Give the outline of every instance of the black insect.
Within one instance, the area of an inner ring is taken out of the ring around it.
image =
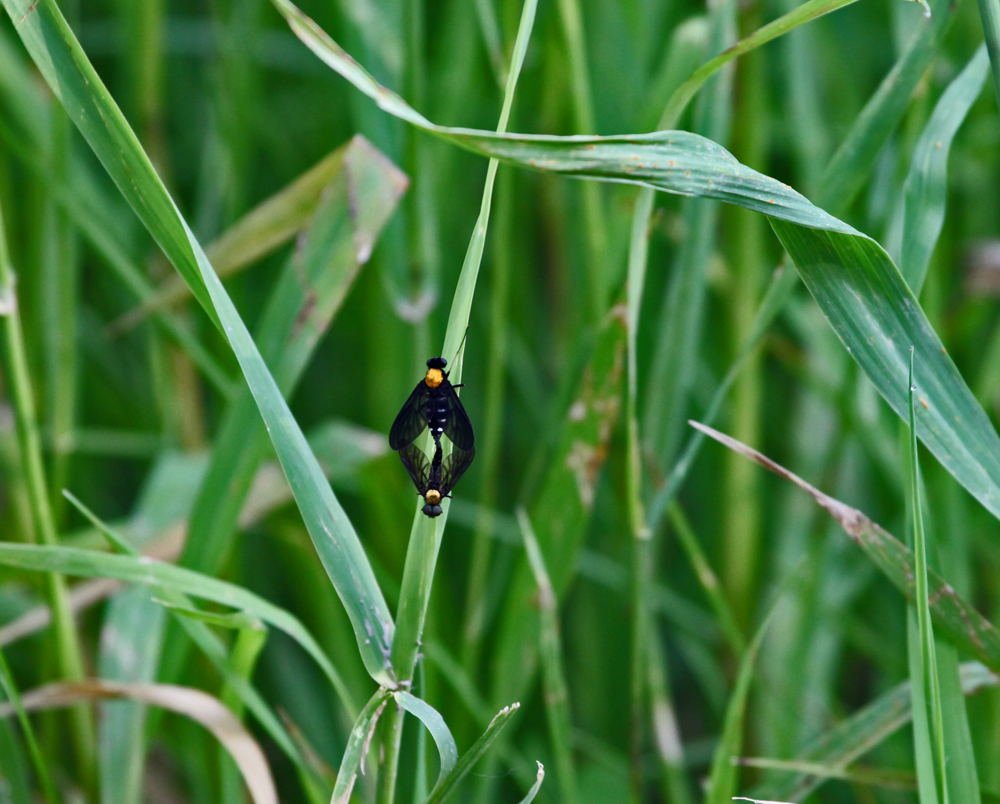
[[[475,454],[474,448],[464,450],[456,447],[447,458],[442,459],[442,446],[437,442],[433,459],[429,462],[426,454],[411,442],[398,452],[400,457],[420,495],[426,500],[421,512],[432,519],[442,514],[441,500],[445,497],[450,496],[450,492],[472,462]]]
[[[444,371],[447,361],[442,357],[434,357],[427,361],[428,370],[409,397],[392,425],[389,436],[389,444],[392,449],[398,451],[410,444],[422,433],[425,427],[429,427],[436,444],[440,446],[441,433],[446,434],[458,450],[472,451],[474,446],[474,435],[471,423],[453,386],[448,379],[448,373]]]

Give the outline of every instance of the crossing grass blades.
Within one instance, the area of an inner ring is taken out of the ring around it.
[[[441,500],[446,497],[472,462],[475,454],[472,425],[455,390],[458,386],[452,385],[445,370],[448,361],[442,357],[432,357],[427,362],[428,370],[402,407],[391,428],[389,436],[390,447],[398,453],[419,494],[426,500],[422,512],[429,517],[437,517],[442,513]],[[435,443],[434,455],[432,461],[413,442],[428,426]],[[447,435],[454,447],[453,452],[444,459],[441,441],[441,435]]]

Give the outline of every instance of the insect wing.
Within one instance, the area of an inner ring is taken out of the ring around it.
[[[467,450],[457,448],[444,460],[443,467],[442,480],[440,488],[442,495],[447,495],[454,487],[471,464],[475,454],[474,448]]]
[[[389,436],[390,448],[398,452],[416,439],[428,424],[425,412],[424,402],[429,392],[428,386],[421,380],[404,404],[392,425]]]
[[[431,469],[430,463],[426,455],[415,444],[410,443],[398,452],[403,464],[417,489],[418,493],[423,494],[427,491]]]
[[[451,383],[446,380],[441,384],[448,402],[449,414],[444,429],[445,433],[452,442],[454,446],[460,450],[467,451],[473,450],[474,444],[474,432],[470,421],[457,393]]]

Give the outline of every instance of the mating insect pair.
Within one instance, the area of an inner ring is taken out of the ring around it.
[[[426,500],[422,512],[429,517],[437,517],[442,513],[441,502],[450,492],[471,463],[475,455],[472,425],[457,394],[444,369],[448,363],[442,356],[427,360],[428,370],[423,380],[418,383],[393,423],[389,436],[390,447],[398,453],[419,493]],[[430,460],[413,442],[428,426],[435,443],[434,455]],[[447,458],[443,458],[441,435],[446,435],[452,443],[454,449]]]

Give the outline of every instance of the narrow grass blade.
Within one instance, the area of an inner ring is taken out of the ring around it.
[[[380,688],[363,708],[352,729],[342,759],[331,801],[331,804],[346,804],[350,799],[352,790],[370,744],[379,718],[391,694],[387,689]]]
[[[543,782],[545,774],[544,767],[541,762],[537,762],[538,768],[537,774],[535,782],[525,797],[521,800],[520,804],[530,804],[535,798]]]
[[[562,648],[558,618],[557,600],[530,520],[524,508],[519,508],[517,515],[523,538],[529,565],[534,576],[537,587],[541,617],[539,649],[543,676],[543,694],[562,800],[571,804],[579,800],[579,786],[572,754],[570,734],[572,727],[569,708],[568,691],[562,657]]]
[[[438,749],[440,765],[438,784],[454,769],[458,760],[458,751],[453,737],[447,725],[441,715],[432,707],[424,701],[407,692],[399,691],[392,694],[397,704],[421,720],[432,736]]]
[[[846,769],[909,722],[912,717],[910,682],[904,681],[885,693],[813,741],[797,754],[795,761],[811,764],[815,763],[831,769]],[[796,771],[785,776],[769,779],[749,793],[752,797],[763,799],[802,800],[825,780],[807,771]],[[1000,677],[978,662],[967,662],[960,666],[961,692],[970,697],[983,689],[1000,686]]]
[[[352,706],[350,695],[330,660],[297,618],[242,587],[183,568],[154,561],[145,557],[113,555],[75,548],[9,544],[0,544],[0,564],[36,571],[53,571],[75,576],[113,578],[131,583],[159,586],[240,609],[273,625],[294,638],[318,664],[350,710]]]
[[[445,777],[440,777],[425,804],[442,804],[455,789],[459,783],[485,753],[496,739],[504,727],[520,707],[520,703],[515,703],[501,710],[492,720],[484,733],[458,761]]]
[[[692,426],[731,449],[740,453],[803,489],[838,522],[881,572],[910,600],[915,600],[915,581],[913,575],[915,560],[913,552],[861,512],[827,495],[757,451],[711,428],[696,422],[691,422]],[[928,569],[928,596],[934,621],[957,648],[975,657],[996,672],[1000,672],[1000,632],[969,603],[964,600],[934,569]]]
[[[31,723],[28,717],[19,692],[4,655],[0,651],[0,686],[3,690],[4,696],[17,718],[44,799],[48,804],[56,804],[60,800],[52,781],[46,762],[42,755]]]
[[[983,27],[986,46],[988,50],[994,86],[998,103],[1000,103],[1000,0],[978,0],[978,5]]]
[[[392,645],[392,665],[400,682],[412,681],[418,658],[418,648],[423,631],[436,564],[450,504],[446,500],[443,515],[434,519],[425,518],[420,512],[422,505],[416,505],[404,569],[398,613],[399,627]],[[449,314],[442,354],[456,356],[450,364],[449,378],[455,385],[461,382],[464,354],[462,349],[466,336],[487,233],[498,161],[492,158],[489,163],[478,216],[465,256],[456,286]],[[535,20],[537,0],[524,0],[497,130],[506,131],[518,81]],[[379,804],[393,804],[402,727],[402,712],[397,709],[390,712],[388,733],[392,735],[385,748],[386,756],[377,794]],[[292,4],[286,4],[278,9],[294,13],[299,11]],[[431,452],[432,440],[429,432],[425,440],[426,451]],[[305,24],[315,26],[311,20],[304,18]]]
[[[366,669],[377,681],[390,681],[393,674],[388,660],[394,625],[370,565],[351,524],[329,486],[304,437],[233,304],[189,228],[155,172],[132,131],[77,42],[54,2],[3,1],[34,61],[127,200],[231,344],[274,442],[275,448],[320,557],[352,621]]]
[[[855,2],[855,0],[809,0],[801,5],[770,23],[762,27],[702,65],[673,93],[661,117],[659,128],[672,128],[677,125],[686,106],[708,79],[727,63],[794,29],[803,24]]]
[[[932,253],[940,235],[944,220],[947,198],[947,165],[953,139],[972,105],[981,93],[988,69],[988,59],[985,46],[981,46],[962,72],[951,82],[939,100],[914,150],[904,188],[904,215],[900,272],[909,286],[917,293],[923,284]]]
[[[97,672],[100,678],[113,682],[136,683],[155,683],[160,656],[162,634],[167,617],[165,611],[150,601],[148,589],[136,586],[125,589],[113,597],[106,608],[101,635]],[[122,700],[100,704],[98,735],[99,742],[98,763],[100,778],[101,804],[141,804],[147,745],[145,737],[147,728],[146,705],[133,701]]]
[[[739,768],[731,761],[742,753],[743,734],[747,703],[758,651],[777,608],[777,599],[758,629],[741,659],[736,681],[727,705],[721,734],[714,753],[704,804],[723,804],[731,800],[736,791]]]
[[[923,21],[904,52],[867,103],[849,132],[826,167],[820,182],[819,204],[825,208],[847,209],[860,189],[871,175],[871,168],[882,145],[905,111],[911,96],[938,50],[938,44],[952,16],[951,4],[945,0],[932,0],[932,17]]]
[[[916,653],[919,658],[912,666],[919,671],[914,675],[911,670],[911,689],[914,693],[913,701],[917,766],[921,800],[928,803],[933,800],[945,804],[949,802],[939,672],[928,595],[928,577],[927,548],[923,524],[914,404],[914,352],[911,348],[908,391],[909,413],[909,433],[907,469],[909,506],[912,516],[915,587],[915,604],[917,627],[917,640]]]
[[[164,708],[192,719],[208,729],[228,751],[239,768],[255,804],[277,804],[278,800],[267,759],[255,740],[224,704],[216,698],[196,689],[172,685],[116,682],[100,679],[94,679],[82,682],[54,684],[31,691],[24,696],[24,705],[28,710],[64,707],[82,700],[89,701],[128,699]],[[10,714],[11,707],[0,707],[0,716]]]

